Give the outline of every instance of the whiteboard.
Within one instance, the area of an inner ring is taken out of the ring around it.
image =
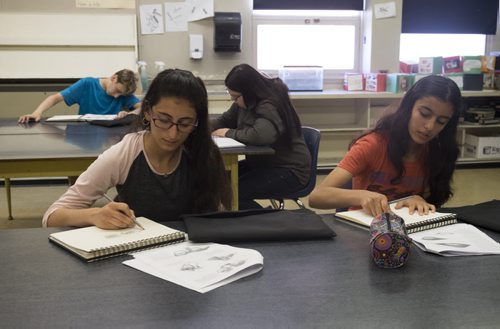
[[[126,68],[136,71],[137,49],[137,30],[135,14],[108,14],[32,13],[0,13],[0,78],[79,78],[89,76],[106,77],[121,69]]]

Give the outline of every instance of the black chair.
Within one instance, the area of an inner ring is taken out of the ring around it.
[[[289,199],[293,200],[300,208],[305,208],[303,203],[299,198],[308,196],[312,191],[316,185],[317,169],[317,162],[319,149],[320,139],[320,130],[310,127],[303,126],[302,131],[305,142],[310,152],[311,156],[311,164],[310,177],[308,182],[306,186],[300,190],[296,191],[292,193],[285,194],[275,198],[269,199],[274,209],[284,209],[284,200]]]

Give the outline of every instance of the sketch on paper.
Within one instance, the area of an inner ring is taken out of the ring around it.
[[[214,261],[221,260],[226,261],[230,259],[236,254],[233,253],[231,253],[226,255],[220,256],[214,256],[209,258],[208,260],[214,260],[212,261],[216,260]]]
[[[241,261],[230,263],[222,264],[218,270],[219,274],[220,273],[232,271],[233,269],[242,265],[245,264],[245,260],[239,260]]]
[[[140,5],[140,16],[141,30],[141,34],[159,34],[164,33],[163,23],[163,19],[162,6],[160,5]]]
[[[193,263],[192,264],[188,263],[181,265],[181,271],[194,271],[201,268],[202,267],[197,264]]]
[[[187,246],[187,247],[174,251],[174,256],[183,256],[194,252],[198,252],[206,250],[210,248],[210,246]]]
[[[201,20],[206,18],[214,16],[214,0],[188,0],[186,1],[188,16],[188,21],[192,22],[193,21]]]
[[[168,32],[177,32],[188,31],[187,8],[186,2],[169,2],[164,4],[165,8],[166,17],[165,22],[165,30]]]

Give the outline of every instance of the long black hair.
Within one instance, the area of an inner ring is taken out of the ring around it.
[[[153,107],[163,98],[172,97],[188,101],[195,109],[197,116],[197,126],[185,141],[184,146],[187,155],[191,178],[190,195],[191,199],[189,203],[192,207],[192,212],[207,212],[220,210],[221,203],[226,209],[230,209],[232,198],[229,179],[225,172],[223,161],[219,150],[213,141],[209,128],[208,113],[208,98],[205,85],[199,77],[195,77],[191,72],[179,69],[168,69],[159,73],[151,83],[141,105],[141,121],[147,130],[150,124],[145,117],[145,112],[151,112]]]
[[[300,120],[290,99],[288,93],[288,88],[284,82],[279,78],[271,78],[266,76],[259,72],[251,66],[247,64],[240,64],[232,68],[225,79],[225,84],[228,89],[241,93],[249,110],[253,109],[262,101],[266,100],[272,103],[276,107],[285,127],[284,140],[288,141],[291,147],[291,141],[294,136],[301,136],[302,133]]]
[[[403,158],[409,149],[411,141],[408,127],[414,105],[420,99],[426,97],[433,97],[452,105],[453,113],[451,118],[437,137],[428,142],[428,154],[426,159],[427,173],[426,181],[428,182],[430,195],[425,200],[439,207],[448,200],[453,194],[450,186],[459,152],[456,137],[457,129],[462,103],[461,92],[454,81],[446,77],[431,75],[418,80],[405,94],[396,111],[382,117],[373,129],[354,140],[350,145],[363,136],[372,132],[379,132],[388,137],[388,156],[396,171],[396,176],[391,179],[392,184],[399,183],[404,174]]]

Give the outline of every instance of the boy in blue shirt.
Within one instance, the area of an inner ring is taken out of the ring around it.
[[[118,119],[132,113],[139,114],[140,110],[140,101],[137,97],[133,95],[137,87],[137,80],[133,71],[124,69],[117,72],[108,78],[95,78],[89,77],[81,79],[69,87],[56,94],[47,97],[37,108],[32,114],[22,115],[17,122],[24,123],[33,120],[37,122],[42,118],[42,113],[64,100],[67,105],[79,104],[79,114],[118,114]]]

